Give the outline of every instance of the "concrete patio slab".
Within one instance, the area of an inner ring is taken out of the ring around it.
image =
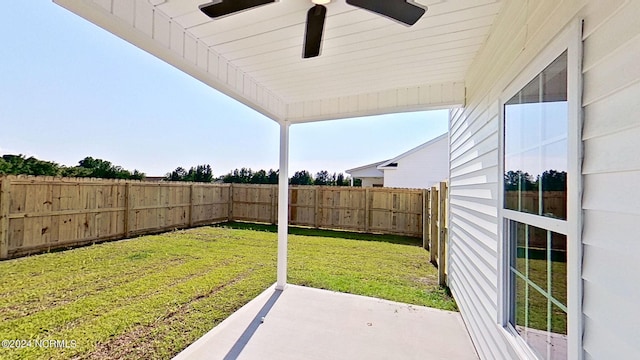
[[[260,360],[267,359],[444,359],[450,360],[478,358],[461,317],[459,313],[394,302],[373,298],[291,285],[287,285],[284,291],[278,291],[272,286],[176,356],[176,360],[221,359]]]

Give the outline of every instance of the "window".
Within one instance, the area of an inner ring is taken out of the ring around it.
[[[569,157],[568,136],[569,113],[567,73],[568,67],[566,50],[504,104],[504,138],[503,149],[504,159],[503,216],[505,228],[503,233],[505,245],[508,249],[508,323],[540,359],[567,359],[568,304],[567,299],[567,186]]]
[[[538,356],[543,359],[567,359],[567,291],[566,236],[554,232],[516,221],[509,220],[507,233],[511,243],[510,278],[512,293],[510,323]]]
[[[508,209],[566,220],[567,164],[567,56],[565,52],[504,105],[505,119],[505,185],[504,208]]]

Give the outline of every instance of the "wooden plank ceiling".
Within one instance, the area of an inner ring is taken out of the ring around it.
[[[307,10],[314,4],[307,0],[285,0],[212,21],[197,8],[211,0],[53,0],[59,4],[168,62],[200,80],[250,106],[277,121],[302,122],[395,112],[454,107],[464,104],[464,81],[467,70],[489,35],[491,27],[503,5],[500,0],[421,0],[416,2],[429,7],[427,13],[411,28],[376,14],[346,4],[344,0],[333,0],[327,6],[327,15],[321,56],[309,59],[301,58]]]

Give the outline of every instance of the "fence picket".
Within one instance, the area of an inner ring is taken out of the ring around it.
[[[9,220],[10,222],[9,215],[10,193],[11,177],[5,177],[0,180],[0,259],[4,259],[8,257],[9,245]]]

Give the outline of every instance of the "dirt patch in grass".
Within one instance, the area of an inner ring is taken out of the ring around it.
[[[153,344],[150,342],[143,342],[141,345],[137,340],[144,338],[150,331],[150,326],[138,326],[124,334],[120,335],[105,343],[99,344],[93,352],[92,351],[88,357],[81,357],[77,359],[120,359],[124,358],[128,355],[131,355],[131,351],[134,350],[140,353],[151,353],[153,349]],[[131,347],[134,342],[138,344],[135,348]]]
[[[438,279],[432,276],[430,277],[412,277],[412,281],[422,284],[426,286],[437,288],[438,286]]]

